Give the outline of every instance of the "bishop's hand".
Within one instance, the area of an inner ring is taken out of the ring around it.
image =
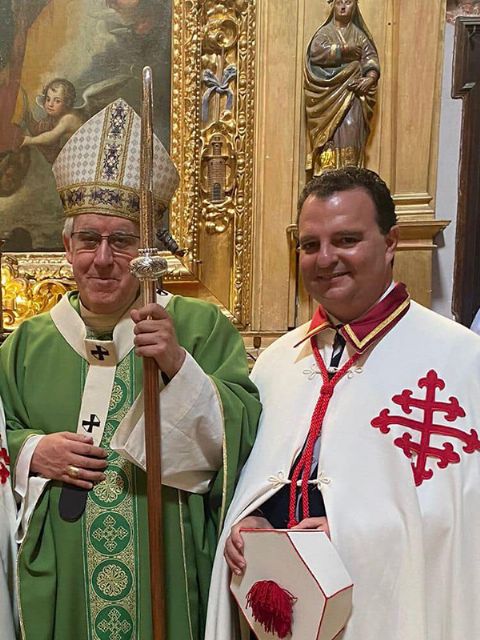
[[[131,311],[131,317],[135,324],[134,333],[135,354],[141,357],[150,357],[155,360],[159,369],[172,379],[182,366],[186,355],[185,350],[178,344],[172,319],[164,308],[154,302],[143,307]]]
[[[42,477],[67,483],[88,490],[105,479],[104,471],[108,464],[106,459],[108,454],[106,450],[93,445],[93,439],[89,436],[68,432],[62,432],[44,435],[37,444],[31,459],[30,468],[30,473],[41,475]]]

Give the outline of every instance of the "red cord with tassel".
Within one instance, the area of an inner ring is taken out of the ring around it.
[[[303,453],[297,463],[292,473],[290,489],[288,529],[293,528],[299,523],[295,515],[297,495],[297,484],[301,476],[301,487],[303,514],[302,519],[310,517],[309,504],[308,485],[312,464],[315,443],[321,432],[325,415],[336,385],[357,361],[361,354],[357,351],[349,359],[335,374],[330,381],[327,368],[320,353],[315,335],[311,339],[312,349],[316,362],[321,374],[323,383],[320,392],[312,417],[309,431]]]
[[[286,637],[292,633],[293,606],[297,599],[288,591],[279,586],[275,581],[264,580],[254,583],[247,595],[247,607],[251,608],[253,618],[263,626],[266,632],[275,634],[282,639]]]

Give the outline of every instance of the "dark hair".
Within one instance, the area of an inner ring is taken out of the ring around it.
[[[47,83],[43,90],[43,95],[46,99],[48,90],[51,89],[55,90],[62,86],[64,93],[64,101],[67,108],[72,109],[75,102],[76,96],[76,91],[74,85],[68,80],[64,78],[56,78]]]
[[[376,219],[381,232],[385,235],[397,222],[395,211],[395,206],[388,187],[378,174],[371,170],[355,167],[346,167],[338,170],[328,171],[319,176],[314,178],[307,183],[301,193],[298,202],[297,227],[299,222],[301,211],[306,199],[311,195],[319,199],[327,198],[334,193],[359,188],[364,189],[370,196],[374,203],[376,210]]]

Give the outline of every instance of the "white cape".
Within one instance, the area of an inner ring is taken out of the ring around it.
[[[342,640],[474,640],[480,638],[480,455],[472,429],[480,434],[480,338],[468,330],[414,303],[406,314],[377,345],[359,360],[356,367],[338,383],[326,414],[322,432],[318,482],[323,494],[332,540],[354,582],[353,611]],[[279,489],[304,443],[322,381],[316,373],[309,340],[294,349],[294,345],[307,333],[307,324],[282,337],[261,355],[251,376],[258,386],[264,409],[255,446],[244,468],[220,540],[213,572],[205,640],[235,640],[238,613],[229,595],[229,571],[222,554],[231,526],[255,509]],[[418,421],[441,426],[424,441],[431,446],[424,466],[418,455],[412,459],[433,476],[415,485],[411,461],[401,448],[420,441],[420,432],[411,426]],[[438,464],[440,456],[450,449],[456,461]],[[327,355],[321,332],[318,336],[320,350]],[[455,409],[455,398],[465,414]],[[467,439],[474,451],[468,453]]]

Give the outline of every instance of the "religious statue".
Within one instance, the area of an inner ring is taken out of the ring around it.
[[[319,176],[324,171],[353,165],[363,166],[365,146],[370,129],[369,125],[376,101],[376,93],[380,70],[377,48],[358,8],[358,0],[329,0],[332,7],[326,22],[316,31],[307,48],[304,72],[304,81],[308,137],[310,147],[307,153],[306,169]]]

